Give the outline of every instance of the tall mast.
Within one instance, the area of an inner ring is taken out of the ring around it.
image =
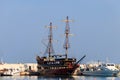
[[[48,27],[49,29],[48,42],[47,48],[45,52],[46,53],[48,53],[50,59],[51,55],[51,54],[55,53],[54,52],[53,45],[52,43],[53,39],[52,29],[53,27],[51,22],[50,21],[50,26]]]
[[[63,46],[65,50],[65,56],[67,59],[68,49],[69,48],[70,48],[69,38],[70,30],[69,23],[70,19],[69,21],[68,17],[67,15],[66,20],[64,20],[66,24],[65,31],[65,42]]]

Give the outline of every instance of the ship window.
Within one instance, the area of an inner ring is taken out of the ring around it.
[[[61,62],[57,61],[56,64],[59,64]]]
[[[106,66],[104,63],[103,66]]]
[[[114,64],[111,64],[111,66],[114,66]]]
[[[110,64],[107,64],[107,66],[110,66]]]
[[[101,65],[98,66],[101,67]]]
[[[101,70],[103,70],[102,68]]]

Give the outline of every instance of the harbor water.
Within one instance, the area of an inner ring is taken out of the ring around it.
[[[120,77],[105,77],[91,76],[80,76],[66,77],[67,76],[61,77],[50,77],[36,76],[2,76],[1,75],[0,80],[120,80]]]

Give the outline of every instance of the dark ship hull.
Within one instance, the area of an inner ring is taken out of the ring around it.
[[[64,75],[62,76],[67,75],[75,75],[74,71],[80,66],[77,64],[76,63],[76,59],[74,58],[66,58],[68,59],[64,58],[58,59],[48,60],[48,61],[44,58],[39,58],[41,57],[37,56],[38,67],[38,71],[40,75],[52,76],[61,75],[61,76]]]
[[[69,75],[67,76],[75,75],[73,72],[76,70],[73,68],[66,68],[64,69],[47,69],[39,71],[39,75],[52,76],[62,76]]]
[[[60,76],[65,75],[76,75],[74,74],[75,68],[65,68],[63,69],[46,69],[39,71],[40,76],[41,75],[52,76],[60,75],[58,76],[62,75]]]

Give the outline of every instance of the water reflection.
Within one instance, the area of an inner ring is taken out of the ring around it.
[[[4,77],[0,77],[0,80],[38,80],[38,77],[36,76],[2,76]]]
[[[60,77],[62,76],[56,77],[41,77],[43,76],[40,77],[39,75],[38,80],[120,80],[120,78],[116,77],[102,77],[98,76],[100,77],[96,76],[71,76],[73,77],[64,76]]]
[[[120,80],[120,77],[105,77],[91,76],[71,76],[73,77],[67,76],[62,76],[52,77],[38,76],[2,76],[4,77],[0,77],[0,80]]]
[[[68,76],[56,76],[50,77],[46,76],[48,77],[39,76],[38,79],[39,80],[76,80],[72,77]]]
[[[60,77],[62,76],[56,77],[40,77],[39,75],[38,80],[120,80],[120,78],[118,77],[107,77],[93,76],[74,76],[70,77],[64,76]]]

